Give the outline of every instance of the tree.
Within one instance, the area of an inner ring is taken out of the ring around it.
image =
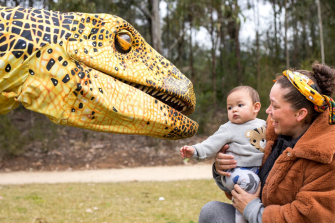
[[[137,1],[135,0],[131,2],[143,13],[143,14],[147,20],[150,28],[151,44],[152,46],[157,52],[162,53],[161,43],[161,30],[160,17],[159,0],[148,0],[147,2],[143,1]]]
[[[323,38],[323,31],[322,26],[321,11],[320,0],[316,0],[318,11],[319,28],[320,37],[321,53],[322,62],[324,65],[325,61],[324,51]]]
[[[287,0],[284,1],[285,13],[285,43],[286,59],[286,68],[288,69],[290,68],[289,57],[289,51],[288,47],[287,32],[288,28],[287,21],[288,16],[287,9]]]
[[[257,91],[260,92],[260,61],[259,40],[259,8],[258,4],[259,4],[258,0],[256,0],[256,3],[255,3],[253,8],[254,12],[254,19],[256,30],[256,62],[257,80]],[[276,55],[277,53],[277,42],[276,43]],[[276,22],[276,15],[275,17],[275,24]],[[277,39],[275,35],[275,40],[277,41]]]

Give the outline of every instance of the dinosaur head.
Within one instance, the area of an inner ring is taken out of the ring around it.
[[[101,89],[99,96],[91,102],[100,108],[95,110],[95,120],[99,120],[99,115],[101,118],[100,123],[111,132],[119,133],[138,134],[171,139],[179,139],[193,136],[196,132],[198,127],[197,123],[186,117],[194,111],[196,101],[192,83],[169,61],[153,49],[129,23],[118,17],[105,14],[82,14],[82,18],[74,23],[72,30],[76,32],[68,39],[67,50],[69,56],[83,66],[93,69],[94,74],[90,76],[91,86]],[[82,92],[83,96],[89,93],[88,87],[86,92]]]
[[[131,25],[119,17],[103,14],[62,13],[44,10],[0,7],[0,69],[0,114],[4,114],[15,108],[21,103],[28,109],[44,114],[57,124],[68,125],[98,131],[127,134],[136,134],[171,139],[179,139],[193,136],[198,128],[198,124],[186,116],[195,110],[195,97],[192,83],[171,63],[153,49]]]

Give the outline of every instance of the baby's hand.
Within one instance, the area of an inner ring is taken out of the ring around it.
[[[182,158],[191,158],[193,155],[195,151],[195,148],[191,146],[186,146],[186,145],[180,148],[180,153]]]

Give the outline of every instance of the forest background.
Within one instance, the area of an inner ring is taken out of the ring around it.
[[[311,64],[315,61],[324,62],[329,65],[335,65],[335,48],[333,44],[335,33],[335,1],[329,0],[141,0],[0,0],[2,6],[18,6],[40,8],[64,12],[108,13],[122,17],[135,27],[154,48],[173,63],[193,82],[197,100],[196,111],[189,117],[199,123],[200,127],[197,135],[191,139],[174,142],[141,136],[126,136],[94,132],[55,125],[45,117],[27,110],[22,106],[6,115],[0,116],[0,171],[9,170],[83,168],[95,168],[152,165],[170,165],[183,163],[178,156],[178,161],[169,160],[171,153],[177,155],[176,149],[181,145],[195,143],[216,131],[219,125],[227,121],[225,105],[227,94],[233,87],[240,85],[249,85],[257,89],[261,97],[262,107],[259,118],[266,118],[265,110],[269,104],[268,95],[274,78],[287,68],[311,69]],[[142,155],[142,161],[137,161],[139,153],[146,154],[142,151],[147,151],[148,156]]]

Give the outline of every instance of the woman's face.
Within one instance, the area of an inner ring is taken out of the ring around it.
[[[292,110],[291,105],[282,98],[288,93],[289,89],[283,88],[277,82],[272,88],[270,94],[270,99],[271,103],[269,107],[267,108],[266,113],[270,115],[272,123],[274,127],[274,130],[277,135],[281,135],[292,136],[293,139],[300,136],[300,132],[297,128],[298,128],[299,124],[296,117],[296,111]],[[298,136],[295,135],[299,134]]]

